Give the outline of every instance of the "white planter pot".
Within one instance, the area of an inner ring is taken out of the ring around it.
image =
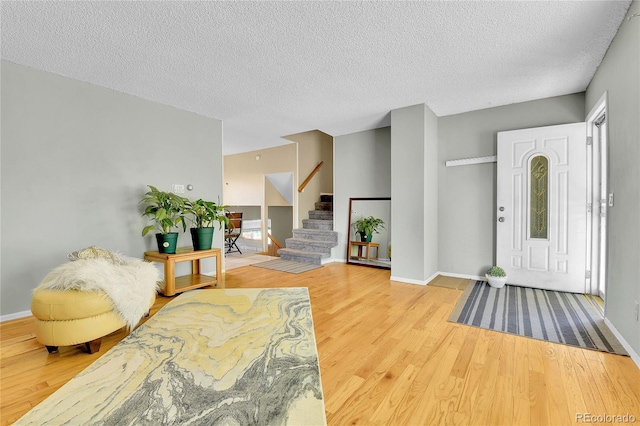
[[[485,276],[490,286],[496,288],[501,288],[506,284],[507,278],[508,277],[497,277],[489,276],[485,274]]]

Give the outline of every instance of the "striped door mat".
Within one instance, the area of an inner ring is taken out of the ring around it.
[[[585,295],[507,285],[499,289],[491,287],[483,281],[476,281],[473,285],[469,285],[462,295],[449,319],[452,322],[553,342],[623,355],[628,355],[624,348],[605,324],[602,316]]]
[[[323,266],[286,260],[275,259],[277,260],[273,260],[254,264],[252,266],[284,272],[290,273],[297,274],[320,268]]]

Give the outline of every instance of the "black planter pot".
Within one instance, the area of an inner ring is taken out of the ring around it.
[[[214,230],[214,227],[205,227],[203,228],[192,228],[190,229],[194,251],[211,249]]]
[[[178,233],[169,233],[165,234],[157,233],[156,237],[158,248],[159,253],[173,254],[177,253],[176,252]]]

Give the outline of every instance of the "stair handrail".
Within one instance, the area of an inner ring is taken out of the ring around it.
[[[312,179],[322,166],[324,162],[322,160],[308,176],[298,188],[298,192],[302,192],[311,179]]]
[[[275,237],[269,233],[267,233],[268,237],[271,241],[273,244],[269,246],[269,252],[268,252],[270,256],[278,256],[279,258],[278,250],[284,247],[282,245]]]

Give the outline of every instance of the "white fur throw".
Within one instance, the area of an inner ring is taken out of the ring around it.
[[[106,259],[97,258],[93,259],[82,259],[64,264],[56,268],[47,275],[36,289],[42,289],[92,291],[104,291],[113,302],[115,310],[132,330],[147,312],[158,288],[159,272],[153,264],[134,258],[126,258],[125,264],[116,264]]]

